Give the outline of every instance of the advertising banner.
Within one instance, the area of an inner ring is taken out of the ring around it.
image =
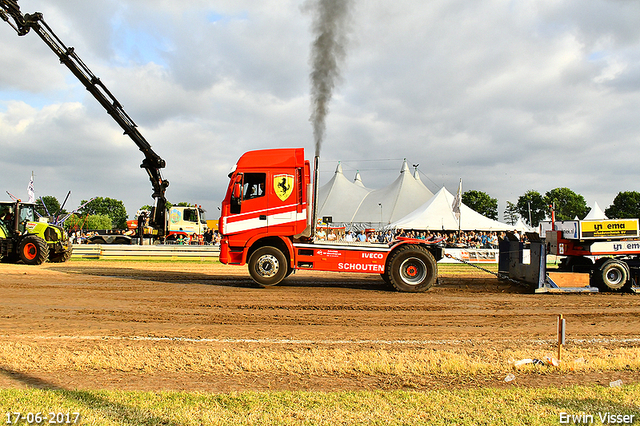
[[[616,219],[614,220],[606,220],[580,221],[580,239],[604,238],[627,237],[639,237],[638,230],[638,219]]]

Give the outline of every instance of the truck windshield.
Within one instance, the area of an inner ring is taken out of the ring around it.
[[[189,222],[197,222],[198,220],[197,210],[195,209],[184,209],[183,216],[183,220]]]

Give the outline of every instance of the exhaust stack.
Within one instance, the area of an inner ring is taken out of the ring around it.
[[[312,211],[311,236],[312,240],[316,236],[318,208],[318,196],[319,188],[318,183],[319,179],[318,175],[319,161],[319,155],[315,155],[314,160],[313,185]]]

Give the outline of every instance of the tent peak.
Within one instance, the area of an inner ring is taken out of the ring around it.
[[[400,173],[410,172],[410,170],[408,166],[407,160],[408,159],[404,158],[402,168]]]
[[[358,169],[357,171],[356,169],[355,179],[354,177],[354,182],[356,185],[364,187],[364,185],[361,176]]]

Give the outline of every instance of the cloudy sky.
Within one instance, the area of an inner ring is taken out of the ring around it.
[[[640,2],[628,0],[432,0],[424,3],[411,0],[353,0],[346,55],[326,123],[326,137],[321,150],[321,185],[330,179],[339,160],[350,179],[359,169],[366,187],[383,188],[398,176],[403,160],[419,165],[422,180],[434,193],[444,185],[453,193],[462,177],[464,190],[477,189],[499,199],[501,219],[504,205],[531,189],[542,192],[566,186],[606,209],[619,191],[640,190],[638,161],[640,145]],[[193,0],[186,2],[163,0],[71,0],[57,2],[18,0],[24,14],[39,11],[60,38],[75,51],[116,96],[157,153],[168,162],[163,176],[171,182],[166,194],[169,201],[200,203],[214,219],[227,185],[227,172],[244,151],[275,147],[305,147],[309,159],[315,150],[310,120],[310,56],[312,15],[304,0]],[[147,175],[139,166],[143,155],[35,33],[20,38],[10,26],[0,21],[0,188],[25,198],[30,174],[35,173],[36,196],[53,195],[62,200],[69,190],[73,207],[95,195],[123,200],[130,215],[153,199]]]

